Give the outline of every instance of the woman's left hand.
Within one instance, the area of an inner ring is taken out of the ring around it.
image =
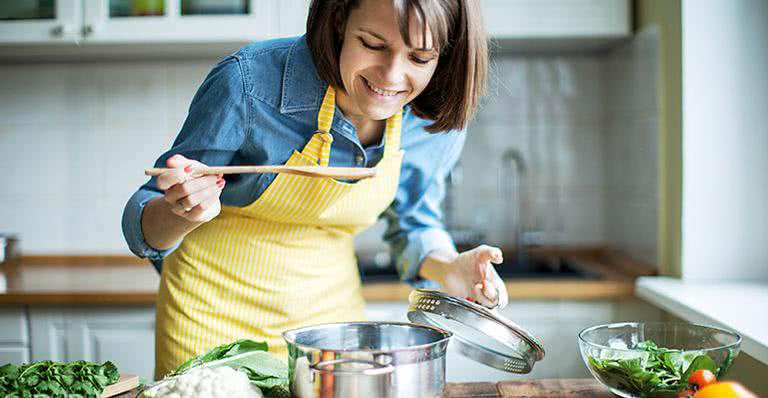
[[[443,284],[443,290],[451,295],[469,299],[489,308],[504,308],[508,303],[508,294],[504,283],[495,270],[493,264],[500,264],[504,261],[500,248],[484,245],[464,252],[457,255],[446,269],[451,270],[444,275]]]

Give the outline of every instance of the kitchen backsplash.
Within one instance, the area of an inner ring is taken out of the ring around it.
[[[524,230],[539,231],[544,243],[587,244],[612,244],[650,262],[655,262],[657,197],[656,33],[649,30],[610,52],[597,54],[523,54],[494,56],[490,91],[476,120],[470,125],[467,143],[451,194],[453,225],[483,229],[490,243],[514,244],[514,196],[521,185]],[[145,179],[142,173],[171,143],[185,117],[189,102],[215,59],[196,60],[24,64],[0,65],[0,167],[6,170],[0,190],[0,231],[19,233],[24,253],[128,253],[119,228],[124,202]],[[501,160],[522,158],[524,185],[514,184],[512,162]],[[381,225],[358,240],[361,246],[378,246]]]

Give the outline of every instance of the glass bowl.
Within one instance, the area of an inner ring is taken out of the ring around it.
[[[739,352],[741,337],[736,333],[719,328],[686,323],[664,322],[618,323],[594,326],[581,331],[578,336],[581,355],[591,374],[614,394],[621,397],[677,397],[680,392],[688,387],[688,375],[697,369],[706,368],[714,372],[719,380],[726,372]]]

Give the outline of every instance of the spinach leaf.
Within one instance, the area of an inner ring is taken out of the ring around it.
[[[0,396],[7,397],[30,398],[35,396],[66,397],[72,394],[79,394],[84,397],[100,397],[105,387],[116,382],[119,378],[119,373],[116,366],[108,361],[100,364],[83,361],[66,362],[38,361],[20,366],[9,364],[0,367]]]

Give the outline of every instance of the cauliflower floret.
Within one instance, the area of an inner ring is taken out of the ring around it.
[[[261,390],[257,387],[251,384],[247,376],[243,373],[225,366],[213,369],[205,368],[194,369],[169,381],[157,390],[155,398],[195,398],[200,397],[223,398],[263,398]]]

